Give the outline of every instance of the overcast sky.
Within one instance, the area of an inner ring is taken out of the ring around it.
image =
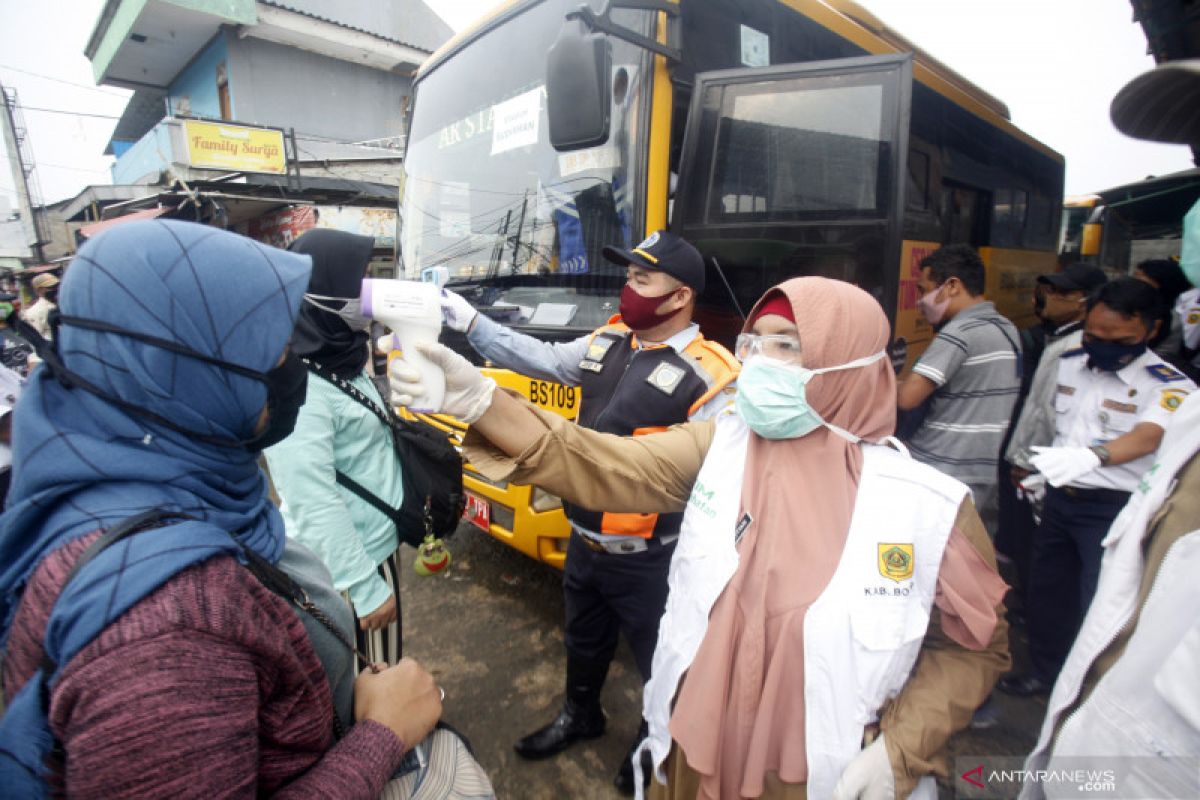
[[[1130,78],[1152,67],[1141,28],[1133,22],[1130,0],[858,0],[864,6],[933,55],[1008,104],[1015,123],[1067,157],[1066,193],[1088,192],[1193,166],[1188,148],[1134,141],[1114,131],[1107,114],[1112,95]],[[89,183],[109,183],[109,158],[101,156],[116,121],[125,105],[129,92],[94,85],[90,65],[82,52],[104,0],[0,0],[0,83],[18,90],[35,157],[42,197],[47,203],[72,196]],[[425,0],[457,30],[495,4],[494,0]],[[0,194],[15,205],[11,171],[7,159],[0,167]]]

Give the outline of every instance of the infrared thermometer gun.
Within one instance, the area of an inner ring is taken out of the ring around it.
[[[417,343],[438,341],[442,323],[439,286],[435,283],[388,279],[365,279],[362,285],[361,306],[363,314],[389,327],[393,332],[393,344],[402,351],[405,360],[419,369],[425,394],[414,399],[414,411],[437,412],[442,406],[445,388],[444,375],[440,368],[430,362],[415,349]],[[388,357],[388,362],[401,353],[394,349]]]

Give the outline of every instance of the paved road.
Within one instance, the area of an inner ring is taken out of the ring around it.
[[[424,579],[406,569],[402,587],[406,652],[430,668],[446,690],[445,719],[467,735],[493,781],[500,798],[620,798],[610,782],[635,733],[640,709],[640,684],[631,655],[622,644],[603,693],[603,702],[609,716],[609,734],[599,739],[577,745],[555,758],[539,762],[523,761],[512,750],[513,741],[550,720],[561,704],[563,676],[562,604],[560,574],[521,555],[465,524],[449,542],[454,561],[449,573]],[[1020,755],[1032,748],[1045,702],[998,695],[1000,725],[985,732],[966,731],[953,740],[950,751],[956,755]],[[1020,658],[1025,646],[1019,627],[1014,634],[1013,649]],[[952,796],[948,785],[941,787],[944,798]]]

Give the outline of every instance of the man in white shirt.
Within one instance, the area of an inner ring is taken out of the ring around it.
[[[1154,458],[1171,417],[1196,385],[1148,349],[1148,342],[1160,325],[1158,295],[1151,286],[1133,278],[1120,278],[1104,286],[1089,298],[1081,348],[1066,351],[1060,356],[1055,397],[1056,429],[1053,447],[1035,447],[1031,463],[1049,483],[1041,522],[1034,538],[1027,613],[1031,674],[1007,676],[998,683],[1001,690],[1019,695],[1048,693],[1060,670],[1094,594],[1103,553],[1102,540]]]

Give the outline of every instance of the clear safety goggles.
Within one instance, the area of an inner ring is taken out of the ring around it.
[[[749,333],[742,333],[737,337],[735,347],[735,354],[739,361],[744,362],[752,356],[760,354],[779,361],[797,364],[801,364],[801,344],[797,337],[785,334],[777,334],[761,335]]]

